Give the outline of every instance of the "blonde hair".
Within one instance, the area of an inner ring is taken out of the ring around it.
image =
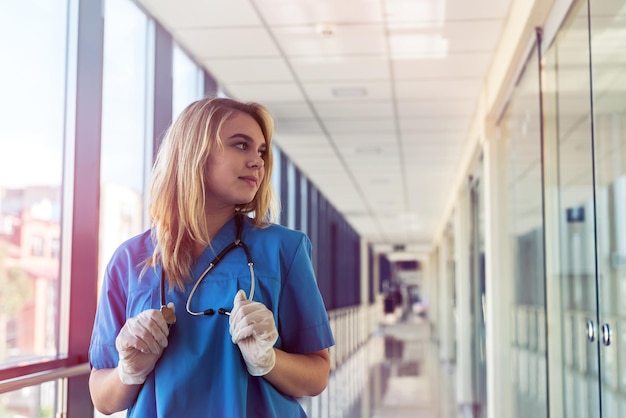
[[[271,186],[271,176],[273,160],[271,139],[274,125],[272,116],[264,106],[252,102],[244,103],[225,98],[206,98],[194,102],[187,106],[167,131],[158,153],[153,169],[150,190],[150,203],[149,212],[152,225],[152,236],[155,244],[154,253],[146,260],[144,271],[161,263],[164,272],[171,289],[175,287],[182,290],[190,278],[191,268],[194,261],[192,249],[195,242],[207,245],[212,241],[208,231],[208,221],[205,211],[205,190],[208,160],[213,151],[224,149],[219,134],[225,121],[237,113],[246,113],[257,121],[265,138],[267,149],[263,156],[265,173],[254,199],[249,203],[235,206],[235,213],[248,214],[256,227],[263,227],[274,221],[277,216],[277,208]]]

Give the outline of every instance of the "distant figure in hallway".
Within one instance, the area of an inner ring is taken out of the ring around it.
[[[330,359],[328,348],[335,343],[311,262],[311,242],[305,234],[272,223],[277,214],[271,188],[273,119],[264,106],[222,98],[209,98],[190,103],[168,130],[153,168],[150,207],[151,228],[121,244],[111,258],[104,278],[89,351],[91,365],[90,390],[95,407],[105,415],[128,409],[127,417],[306,417],[297,397],[321,394],[328,382]]]

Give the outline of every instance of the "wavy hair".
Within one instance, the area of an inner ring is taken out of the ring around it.
[[[278,208],[271,186],[271,176],[273,161],[271,141],[274,127],[273,118],[267,109],[258,103],[250,102],[245,103],[226,98],[206,98],[194,102],[187,106],[166,132],[154,164],[151,181],[149,211],[152,227],[152,237],[155,244],[154,251],[146,261],[144,271],[161,263],[171,290],[175,287],[182,290],[189,279],[194,258],[192,249],[195,242],[208,246],[211,241],[205,207],[205,186],[207,182],[207,167],[210,154],[223,149],[220,132],[224,122],[237,113],[248,114],[257,121],[265,138],[267,150],[264,156],[265,175],[253,200],[247,204],[235,205],[235,213],[248,214],[256,227],[265,227],[278,217]]]

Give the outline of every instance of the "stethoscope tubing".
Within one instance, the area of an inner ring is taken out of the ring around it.
[[[213,315],[216,311],[211,308],[201,312],[192,311],[190,305],[194,294],[200,284],[212,269],[216,267],[224,258],[230,252],[238,247],[243,249],[246,255],[248,268],[249,267],[251,279],[251,285],[248,300],[253,300],[255,289],[255,283],[254,264],[249,250],[246,244],[241,240],[242,228],[242,215],[238,214],[236,217],[237,231],[235,240],[226,247],[210,262],[208,266],[199,277],[192,288],[186,302],[186,310],[189,314],[194,316]],[[161,310],[167,309],[165,294],[165,279],[163,270],[162,269],[160,280],[160,288]],[[218,314],[230,315],[230,312],[224,308],[218,308]]]

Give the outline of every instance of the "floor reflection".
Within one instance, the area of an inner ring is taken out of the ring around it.
[[[430,337],[430,325],[425,319],[416,316],[397,323],[381,325],[373,337],[347,361],[332,374],[327,389],[318,402],[309,405],[308,412],[310,417],[357,418],[455,418],[454,379],[454,368],[439,365],[437,358],[436,347]]]

